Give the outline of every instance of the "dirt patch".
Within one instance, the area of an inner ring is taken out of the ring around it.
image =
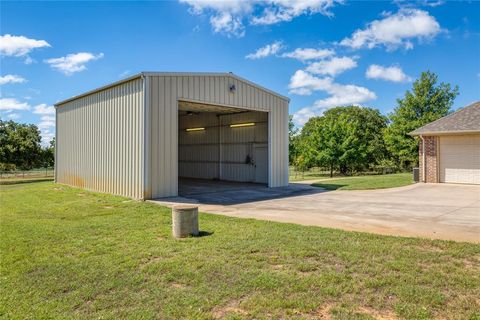
[[[186,289],[187,287],[186,285],[174,282],[172,282],[171,285],[173,288],[178,289]]]
[[[368,307],[362,307],[357,310],[361,313],[362,313],[366,314],[378,320],[396,320],[399,318],[391,311],[386,310],[380,311],[378,311]]]
[[[247,311],[243,310],[240,306],[241,300],[239,299],[237,300],[232,300],[227,304],[228,305],[215,307],[212,313],[213,318],[216,319],[222,319],[226,317],[228,315],[234,314],[243,315],[247,315],[248,313]]]
[[[279,264],[272,264],[274,265],[270,265],[272,269],[277,270],[283,270],[285,269],[285,265]]]
[[[334,304],[332,303],[328,303],[323,305],[317,310],[316,315],[318,318],[319,319],[329,320],[332,319],[331,312],[330,312],[333,307],[334,309]]]
[[[480,269],[480,259],[478,259],[474,257],[470,258],[472,259],[464,259],[463,262],[465,268],[467,269],[476,270]]]

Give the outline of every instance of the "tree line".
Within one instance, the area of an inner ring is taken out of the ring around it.
[[[428,123],[438,119],[450,113],[454,101],[458,93],[458,87],[445,83],[439,83],[437,75],[428,71],[423,73],[413,84],[412,89],[407,91],[403,98],[397,99],[397,107],[387,116],[382,115],[379,110],[371,108],[355,106],[345,106],[332,108],[326,111],[320,116],[310,118],[300,131],[295,128],[291,116],[289,126],[289,159],[291,164],[301,171],[305,171],[312,167],[323,167],[329,169],[331,176],[335,172],[346,175],[357,172],[372,171],[379,168],[390,168],[395,171],[406,171],[418,165],[418,142],[416,138],[410,137],[408,133]]]
[[[27,170],[43,167],[52,167],[54,164],[54,154],[55,138],[51,141],[49,145],[44,148],[41,144],[41,138],[40,131],[36,125],[32,124],[26,124],[18,123],[12,120],[6,121],[0,119],[0,171]]]

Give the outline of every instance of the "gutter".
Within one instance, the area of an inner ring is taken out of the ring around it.
[[[427,136],[431,136],[450,135],[475,134],[479,134],[480,130],[458,130],[454,131],[427,131],[419,133],[417,133],[413,131],[407,134],[413,136],[422,136],[420,135]]]

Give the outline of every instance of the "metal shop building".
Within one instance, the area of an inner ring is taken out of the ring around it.
[[[56,182],[92,190],[140,199],[149,199],[178,196],[179,183],[188,183],[189,179],[205,179],[214,183],[221,180],[267,184],[271,187],[288,186],[288,98],[230,73],[177,73],[143,72],[136,75],[63,101],[56,104],[56,145],[55,178]]]

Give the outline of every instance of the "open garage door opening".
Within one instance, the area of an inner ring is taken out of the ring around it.
[[[201,192],[207,188],[210,193],[212,188],[231,189],[248,187],[247,183],[267,186],[268,182],[269,163],[268,154],[268,113],[237,108],[183,101],[179,101],[178,106],[178,131],[178,163],[179,195],[188,195]]]

